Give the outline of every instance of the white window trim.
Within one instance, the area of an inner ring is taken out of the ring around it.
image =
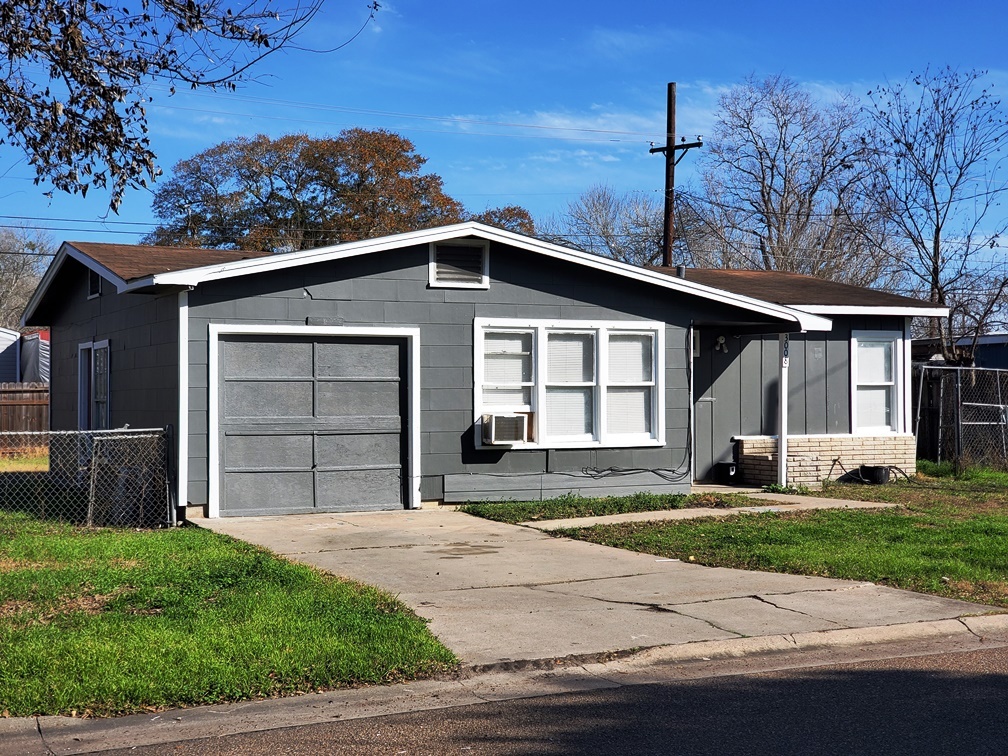
[[[420,327],[348,327],[236,324],[221,324],[211,323],[208,327],[209,362],[208,367],[208,447],[209,451],[208,498],[208,517],[220,517],[219,389],[220,336],[235,334],[310,336],[366,336],[404,338],[407,343],[408,377],[407,413],[410,427],[407,440],[409,484],[406,491],[410,510],[421,508],[420,483],[421,468],[420,450]]]
[[[431,242],[429,246],[428,281],[429,288],[484,289],[489,289],[490,282],[489,273],[489,241],[474,239],[454,239],[445,241]],[[481,282],[475,283],[438,281],[436,274],[436,252],[438,247],[453,246],[478,247],[482,248],[482,273]]]
[[[603,321],[484,318],[474,318],[474,348],[473,359],[474,377],[473,396],[475,439],[476,448],[501,450],[506,447],[485,445],[482,441],[482,415],[494,412],[509,412],[506,408],[483,408],[482,399],[484,376],[484,333],[502,331],[533,331],[532,358],[534,381],[533,415],[530,432],[534,441],[514,444],[505,448],[516,449],[567,449],[590,448],[660,447],[665,445],[665,323],[657,321]],[[596,332],[596,384],[594,410],[597,439],[548,438],[539,408],[544,407],[546,399],[546,365],[540,358],[539,351],[546,342],[547,332]],[[653,411],[651,436],[609,433],[606,427],[606,390],[608,386],[608,336],[613,333],[652,335],[654,349],[652,407]]]
[[[906,430],[906,414],[904,405],[909,393],[908,365],[906,363],[906,345],[903,331],[889,330],[852,330],[850,353],[850,419],[852,435],[868,436],[904,434]],[[884,426],[859,427],[857,423],[858,413],[858,345],[860,341],[891,341],[893,345],[892,351],[893,401],[891,412],[892,427]]]
[[[78,344],[77,375],[77,404],[78,430],[95,430],[91,428],[82,428],[82,410],[85,399],[82,395],[80,382],[82,363],[81,350],[90,349],[87,368],[89,377],[89,394],[86,398],[88,405],[88,416],[90,420],[89,425],[94,425],[94,375],[95,351],[103,348],[109,351],[106,362],[106,384],[107,388],[106,405],[107,418],[106,429],[111,429],[111,383],[110,379],[111,357],[108,339],[96,341],[82,342]]]

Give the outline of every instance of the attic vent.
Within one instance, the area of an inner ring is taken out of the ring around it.
[[[467,288],[488,288],[488,245],[480,243],[452,243],[432,243],[429,276],[429,282],[432,287]]]

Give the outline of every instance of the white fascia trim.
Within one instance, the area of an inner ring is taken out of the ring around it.
[[[831,331],[831,321],[811,313],[749,297],[580,251],[470,221],[432,229],[427,229],[309,250],[249,259],[234,262],[155,275],[130,282],[125,289],[130,290],[159,285],[194,286],[210,281],[302,265],[332,261],[407,246],[452,240],[466,235],[506,244],[553,258],[589,267],[665,288],[686,293],[797,324],[801,331]]]
[[[416,327],[347,327],[238,324],[222,324],[210,323],[208,329],[209,361],[208,396],[208,517],[220,517],[219,394],[219,343],[221,335],[245,334],[308,336],[374,336],[403,338],[407,340],[408,369],[409,373],[408,414],[410,429],[408,443],[409,509],[421,508],[420,483],[420,329]]]
[[[948,317],[949,309],[945,307],[923,307],[901,306],[892,307],[882,306],[829,305],[797,305],[793,308],[808,313],[827,315],[867,315],[913,317]]]
[[[176,469],[177,479],[177,504],[182,507],[186,507],[188,502],[188,487],[189,377],[189,332],[188,289],[178,293],[178,316],[179,320],[178,339],[178,392],[177,461]]]
[[[51,285],[68,256],[81,263],[115,285],[117,293],[122,293],[130,288],[126,281],[91,258],[77,250],[68,242],[63,242],[46,271],[26,307],[20,321],[22,326],[34,315],[35,311]]]

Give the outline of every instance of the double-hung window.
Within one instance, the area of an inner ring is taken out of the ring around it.
[[[852,342],[852,414],[855,432],[891,432],[901,430],[900,391],[902,380],[902,334],[895,332],[866,331],[853,333]]]
[[[596,440],[595,421],[597,400],[596,355],[596,333],[592,331],[576,332],[557,330],[548,330],[546,348],[545,405],[543,409],[547,437],[580,441]]]
[[[484,332],[484,356],[483,401],[488,408],[505,408],[510,411],[531,412],[534,386],[533,373],[533,346],[534,332],[526,330],[502,331]]]
[[[617,333],[608,335],[608,383],[606,392],[607,422],[610,433],[630,437],[652,434],[654,415],[649,410],[655,403],[655,335],[651,333]]]
[[[662,393],[664,324],[651,322],[612,322],[495,320],[478,318],[475,324],[475,367],[474,413],[477,426],[493,414],[529,414],[528,435],[525,441],[510,445],[519,447],[574,448],[589,446],[647,446],[664,444],[664,405]]]

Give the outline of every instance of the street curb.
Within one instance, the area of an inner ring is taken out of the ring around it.
[[[659,682],[666,680],[738,674],[759,668],[815,666],[825,662],[814,654],[831,654],[828,663],[851,661],[844,653],[878,658],[888,644],[893,655],[928,654],[1008,646],[1008,612],[924,622],[700,642],[646,648],[635,653],[627,651],[465,668],[457,678],[424,680],[397,685],[336,690],[283,698],[178,709],[114,719],[85,720],[54,716],[0,719],[0,755],[80,754],[217,737],[371,717]]]
[[[1008,643],[1008,613],[1002,613],[941,620],[859,628],[851,628],[714,641],[704,641],[672,646],[663,646],[646,649],[631,658],[634,662],[657,663],[677,663],[816,650],[823,649],[862,648],[892,643],[968,637],[982,642],[991,641]]]
[[[532,659],[475,665],[463,669],[463,673],[475,677],[486,674],[515,673],[579,666],[598,668],[633,664],[682,663],[826,649],[861,648],[893,643],[969,637],[980,642],[991,641],[1008,643],[1008,612],[946,619],[857,628],[847,628],[776,635],[693,642],[561,657]]]

